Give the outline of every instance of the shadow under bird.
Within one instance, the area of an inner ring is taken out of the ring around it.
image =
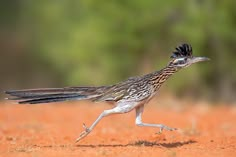
[[[158,71],[141,76],[135,77],[131,77],[126,80],[113,85],[106,86],[90,87],[76,87],[54,88],[31,89],[21,90],[9,90],[4,92],[12,96],[12,97],[6,99],[17,100],[19,104],[34,104],[55,102],[71,100],[90,100],[94,102],[108,102],[113,104],[114,106],[112,109],[104,110],[92,124],[89,128],[83,123],[84,130],[76,140],[76,143],[88,135],[94,128],[102,118],[114,114],[120,114],[129,112],[135,109],[136,113],[136,117],[135,122],[137,126],[155,127],[160,128],[159,134],[164,130],[162,129],[172,131],[177,129],[166,126],[162,124],[158,124],[142,123],[142,114],[144,110],[144,105],[157,94],[158,91],[161,86],[171,75],[175,73],[181,69],[189,66],[195,63],[209,60],[209,58],[203,57],[194,57],[192,54],[192,49],[191,45],[187,44],[182,44],[176,48],[172,54],[171,59],[167,66],[162,69]]]

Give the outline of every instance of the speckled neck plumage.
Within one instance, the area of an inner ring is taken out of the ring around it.
[[[166,66],[166,67],[159,71],[154,72],[152,78],[151,76],[150,80],[152,83],[154,87],[154,91],[157,91],[161,86],[168,78],[179,70],[180,69],[171,65],[170,65]]]

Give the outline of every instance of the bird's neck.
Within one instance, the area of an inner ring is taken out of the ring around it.
[[[180,69],[171,65],[169,65],[159,71],[154,72],[153,75],[152,79],[151,80],[154,85],[154,90],[157,91],[161,86],[168,78],[179,70]]]

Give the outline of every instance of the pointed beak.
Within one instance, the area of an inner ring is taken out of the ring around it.
[[[211,60],[209,58],[205,57],[193,57],[190,62],[191,64],[199,62],[207,61]]]

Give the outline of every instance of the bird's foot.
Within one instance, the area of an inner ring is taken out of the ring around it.
[[[86,129],[82,132],[81,133],[77,139],[76,138],[76,143],[80,141],[80,140],[88,135],[91,131],[90,127],[89,129],[83,122],[83,128]]]
[[[160,127],[159,133],[158,131],[157,134],[161,134],[162,133],[164,129],[169,131],[173,131],[178,129],[177,128],[173,128],[163,125]]]

